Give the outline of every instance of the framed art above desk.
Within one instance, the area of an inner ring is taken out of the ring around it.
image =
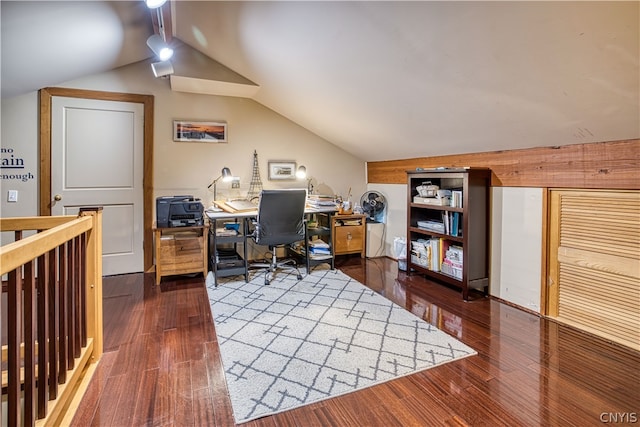
[[[223,122],[205,122],[201,121],[173,120],[173,140],[177,142],[195,142],[218,143],[227,143],[227,123]]]
[[[268,161],[268,180],[296,180],[296,163],[292,161]]]

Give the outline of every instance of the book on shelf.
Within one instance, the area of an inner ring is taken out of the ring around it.
[[[442,223],[438,222],[433,223],[432,221],[419,221],[417,225],[421,228],[425,228],[429,230],[438,232],[456,237],[462,236],[461,229],[460,216],[460,212],[451,212],[445,211],[441,213]],[[424,223],[421,227],[421,222]]]
[[[440,257],[440,239],[434,238],[433,237],[430,241],[431,253],[431,270],[438,272],[440,271],[440,265],[439,261]]]
[[[458,280],[462,280],[463,264],[463,248],[460,246],[452,244],[449,244],[446,250],[443,254],[441,269],[442,273],[452,276]]]
[[[308,241],[308,254],[310,259],[326,259],[331,258],[331,251],[330,244],[321,239],[316,239]],[[304,248],[302,248],[302,252],[304,252]]]
[[[237,230],[233,229],[223,228],[216,228],[216,236],[223,236],[221,237],[230,236],[236,236],[239,234]]]
[[[452,276],[458,280],[462,280],[462,275],[463,267],[462,263],[455,262],[448,259],[444,259],[442,266],[442,273]]]
[[[330,246],[329,243],[328,243],[321,239],[315,239],[308,242],[309,247],[314,248],[327,248],[327,250]]]
[[[462,208],[463,202],[463,194],[462,190],[452,190],[451,195],[451,206],[459,208]]]
[[[450,244],[445,252],[445,258],[449,259],[453,261],[462,263],[463,261],[463,249],[461,246]]]
[[[444,255],[449,248],[451,244],[450,240],[442,239],[443,238],[439,239],[439,252],[440,256],[438,259],[438,264],[440,268],[438,269],[442,270],[442,264],[444,259]]]
[[[322,260],[331,259],[333,255],[329,254],[310,254],[309,257],[310,259],[315,260]]]
[[[430,239],[420,239],[411,241],[411,262],[432,271],[439,272],[453,277],[462,281],[463,257],[463,248],[451,241],[444,238],[432,238]]]
[[[457,237],[458,236],[459,218],[459,213],[457,212],[451,212],[451,230],[450,234],[453,236]]]
[[[445,232],[445,226],[443,222],[436,221],[432,220],[428,220],[424,221],[417,221],[417,224],[418,228],[424,229],[426,230],[444,234]]]
[[[450,231],[451,230],[450,223],[450,212],[444,211],[442,213],[442,217],[444,228],[444,234],[451,234]]]
[[[315,254],[330,254],[330,248],[328,247],[318,247],[310,246],[309,248],[309,252]]]
[[[430,246],[426,240],[422,239],[417,239],[419,240],[411,241],[411,262],[426,268],[430,269],[431,255],[431,250]]]
[[[328,259],[332,258],[332,254],[330,252],[323,249],[321,250],[314,250],[310,247],[308,255],[304,247],[294,247],[290,248],[297,253],[302,256],[307,256],[313,260],[321,260]]]

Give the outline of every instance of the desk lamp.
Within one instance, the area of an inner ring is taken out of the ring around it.
[[[296,172],[296,177],[299,179],[305,179],[307,176],[306,171],[306,167],[304,166],[299,166]],[[307,185],[308,184],[307,188],[308,194],[312,194],[313,192],[313,186],[311,183],[311,177],[310,179],[309,177]]]
[[[212,185],[213,187],[213,191],[214,205],[217,198],[217,182],[222,178],[223,182],[227,182],[232,181],[233,177],[229,168],[227,167],[223,167],[221,171],[221,175],[212,182],[207,188],[211,188]]]

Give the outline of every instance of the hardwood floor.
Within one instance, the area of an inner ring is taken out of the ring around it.
[[[337,268],[477,350],[477,355],[356,392],[243,424],[247,427],[280,426],[408,426],[454,425],[459,426],[585,426],[616,422],[640,422],[640,353],[555,323],[488,297],[473,294],[471,302],[463,302],[460,292],[418,276],[397,272],[397,263],[386,258],[361,260],[357,255],[337,258]],[[73,426],[235,426],[228,396],[203,278],[164,278],[161,286],[155,286],[153,275],[134,274],[104,278],[104,324],[105,352],[73,422]]]

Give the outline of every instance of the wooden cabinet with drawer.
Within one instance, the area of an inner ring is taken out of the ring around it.
[[[366,220],[366,216],[361,214],[354,214],[350,215],[336,215],[332,216],[332,233],[334,254],[337,255],[360,253],[362,258],[365,258]]]
[[[164,276],[185,274],[202,272],[205,279],[208,272],[208,260],[207,256],[208,250],[207,240],[208,232],[208,225],[200,226],[160,228],[154,226],[156,284],[160,284],[161,278]]]

